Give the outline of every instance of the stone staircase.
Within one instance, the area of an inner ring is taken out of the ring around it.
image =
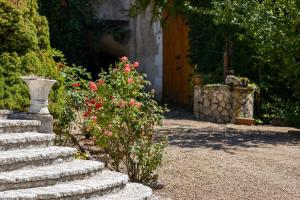
[[[77,150],[73,148],[53,146],[54,134],[44,133],[40,133],[39,129],[41,122],[37,120],[25,120],[9,119],[10,111],[0,111],[0,200],[40,200],[44,199],[59,200],[77,200],[82,199],[89,200],[141,200],[153,198],[151,189],[140,184],[128,182],[128,176],[120,173],[105,170],[101,162],[86,160],[77,160],[73,158]]]

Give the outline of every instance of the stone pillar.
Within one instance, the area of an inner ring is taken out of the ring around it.
[[[196,119],[200,119],[200,114],[202,111],[202,105],[201,107],[203,99],[202,98],[202,93],[201,86],[197,85],[195,85],[194,88],[194,116]]]
[[[250,88],[236,87],[234,87],[233,90],[233,118],[238,117],[253,119],[254,105],[254,94],[255,90]]]

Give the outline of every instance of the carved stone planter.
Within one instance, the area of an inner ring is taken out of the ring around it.
[[[50,91],[52,87],[56,82],[55,80],[52,80],[39,77],[22,77],[22,78],[26,83],[28,87],[30,95],[31,100],[30,104],[29,113],[41,114],[42,115],[47,115],[49,114],[48,105],[48,98]]]

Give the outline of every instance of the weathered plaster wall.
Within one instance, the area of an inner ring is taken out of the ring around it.
[[[248,88],[238,87],[232,87],[228,85],[208,85],[203,87],[195,86],[194,91],[194,113],[195,117],[201,120],[219,123],[234,123],[235,117],[253,118],[254,100],[254,90]]]
[[[101,19],[112,21],[128,21],[129,39],[127,43],[120,44],[116,45],[116,41],[108,43],[108,40],[103,40],[106,41],[103,45],[108,46],[111,44],[112,48],[106,47],[108,49],[116,49],[116,52],[127,52],[127,56],[129,56],[131,60],[139,60],[141,64],[140,71],[148,75],[148,80],[152,83],[151,88],[155,89],[157,99],[162,99],[163,77],[163,59],[162,55],[163,49],[162,30],[159,22],[155,22],[151,24],[151,13],[149,9],[145,13],[141,14],[135,18],[128,18],[126,11],[129,9],[131,0],[91,0],[95,14]]]
[[[140,15],[135,19],[131,20],[132,34],[132,38],[130,46],[130,50],[129,50],[131,58],[136,59],[140,61],[141,65],[140,71],[147,74],[148,78],[152,85],[151,87],[156,90],[156,96],[158,99],[162,99],[163,74],[162,47],[163,49],[162,40],[162,32],[161,27],[159,22],[155,22],[151,25],[151,16],[149,10],[144,14]]]

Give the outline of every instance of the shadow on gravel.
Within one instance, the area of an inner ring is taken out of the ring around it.
[[[223,132],[207,130],[191,129],[184,129],[176,128],[178,129],[173,129],[161,131],[157,131],[159,136],[166,135],[168,136],[169,145],[173,145],[181,147],[190,148],[210,148],[214,150],[222,150],[226,151],[235,147],[241,147],[245,148],[256,147],[262,146],[266,144],[277,145],[300,145],[300,134],[267,133],[247,132],[248,133],[240,132],[231,132],[229,131]]]
[[[238,132],[234,130],[219,131],[215,131],[209,128],[205,129],[194,129],[188,125],[184,125],[184,127],[180,128],[158,131],[158,137],[163,136],[168,136],[169,145],[188,148],[210,148],[214,150],[222,150],[231,153],[233,153],[227,150],[237,147],[249,148],[252,147],[262,147],[267,144],[272,145],[300,145],[300,134],[276,133],[268,132],[270,133],[250,132]],[[168,119],[186,119],[193,120],[194,118],[191,109],[177,106],[170,106],[170,111],[164,116]],[[169,125],[180,125],[175,123]]]
[[[262,132],[264,133],[259,132],[251,131],[244,132],[231,129],[219,131],[213,129],[213,127],[208,127],[205,129],[196,129],[191,126],[187,125],[177,124],[174,121],[173,125],[171,122],[169,125],[179,126],[179,128],[173,129],[163,130],[157,131],[158,137],[163,136],[168,136],[169,145],[170,145],[188,148],[210,148],[214,150],[222,150],[232,154],[229,150],[238,147],[246,148],[257,147],[262,147],[267,144],[272,145],[300,145],[300,134],[276,133],[268,132],[270,133]],[[168,119],[184,119],[193,120],[194,118],[191,109],[177,106],[170,106],[170,111],[164,116]]]

